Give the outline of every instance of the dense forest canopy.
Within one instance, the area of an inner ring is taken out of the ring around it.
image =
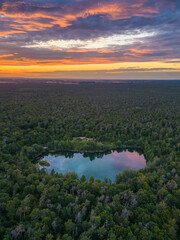
[[[88,240],[93,239],[126,240],[162,240],[177,239],[180,234],[179,228],[180,216],[180,206],[179,202],[180,196],[179,182],[180,166],[179,161],[180,155],[180,81],[152,82],[145,83],[141,82],[133,83],[65,84],[38,82],[0,84],[0,239],[4,240],[13,239],[29,239],[36,240],[47,239],[68,240],[77,239]],[[127,147],[136,148],[143,152],[147,160],[147,167],[137,172],[130,170],[125,170],[117,175],[114,184],[107,178],[102,182],[91,177],[89,181],[83,175],[80,179],[74,171],[64,175],[53,172],[47,174],[44,169],[40,170],[36,164],[36,158],[45,152],[76,151],[95,152],[117,148],[125,148]],[[78,139],[78,137],[93,138],[91,141]]]

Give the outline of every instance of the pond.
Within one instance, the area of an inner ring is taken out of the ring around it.
[[[55,172],[64,174],[69,171],[75,171],[80,178],[84,174],[88,180],[93,175],[95,179],[99,179],[103,181],[105,176],[113,181],[114,181],[117,174],[125,169],[132,169],[138,171],[146,166],[146,161],[144,155],[135,151],[125,150],[113,150],[101,153],[79,153],[65,152],[57,155],[57,154],[52,155],[52,154],[43,157],[42,161],[46,161],[51,165],[43,167],[47,170],[49,174],[54,168]],[[41,165],[39,169],[43,168]]]

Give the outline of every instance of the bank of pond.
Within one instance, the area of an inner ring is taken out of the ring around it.
[[[113,150],[102,152],[90,153],[66,152],[62,152],[54,154],[50,154],[43,156],[39,162],[39,169],[45,168],[48,173],[49,173],[53,170],[56,172],[64,174],[70,171],[76,172],[80,178],[83,174],[88,180],[92,175],[96,179],[103,181],[105,177],[114,181],[116,176],[119,172],[122,173],[124,169],[132,169],[136,171],[140,170],[146,166],[146,160],[142,152],[136,150],[128,149],[123,150],[118,148],[117,150]]]

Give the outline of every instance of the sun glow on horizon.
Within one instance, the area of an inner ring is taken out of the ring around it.
[[[57,78],[60,76],[66,77],[66,73],[71,79],[71,71],[73,76],[77,72],[81,72],[80,76],[84,76],[83,71],[85,75],[87,71],[92,78],[95,78],[105,73],[108,76],[113,76],[118,74],[122,74],[149,73],[157,72],[161,73],[165,73],[170,72],[168,73],[179,72],[180,74],[180,63],[173,64],[162,62],[122,62],[124,63],[95,64],[91,64],[69,65],[44,65],[10,66],[3,66],[1,69],[1,74],[7,77],[6,72],[10,76],[17,75],[15,76],[38,77],[44,76]]]

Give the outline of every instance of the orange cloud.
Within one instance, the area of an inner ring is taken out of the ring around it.
[[[49,59],[43,60],[38,60],[30,59],[23,57],[19,59],[14,58],[13,60],[1,60],[0,58],[0,65],[3,66],[3,65],[10,66],[28,66],[37,65],[41,66],[46,65],[50,66],[51,65],[73,65],[96,64],[100,64],[105,63],[107,64],[117,62],[117,60],[109,58],[91,57],[91,58],[89,57],[81,59],[81,58],[68,59],[56,60],[47,60]]]
[[[36,11],[32,12],[28,9],[33,6],[37,7],[37,5],[29,4],[23,2],[17,1],[15,2],[4,2],[2,6],[2,10],[0,10],[0,14],[5,17],[12,18],[13,23],[12,26],[15,29],[23,31],[36,31],[41,30],[47,27],[51,27],[56,24],[62,27],[66,27],[72,24],[70,21],[76,21],[78,17],[85,18],[91,15],[101,14],[105,14],[108,18],[112,20],[123,19],[128,18],[134,16],[146,16],[151,17],[152,14],[158,13],[156,6],[152,7],[143,7],[144,1],[139,1],[138,3],[130,4],[127,2],[118,2],[114,3],[108,2],[98,3],[89,7],[84,7],[84,9],[78,10],[69,9],[68,10],[69,6],[64,5],[65,11],[53,10],[53,12],[46,11],[49,6],[54,7],[57,5],[53,4],[46,6],[41,5]],[[39,22],[38,18],[50,18],[52,21],[49,23],[43,23]],[[9,34],[18,33],[18,31],[12,31],[7,33]],[[22,23],[21,27],[18,23]]]
[[[0,58],[6,58],[7,57],[14,56],[14,54],[3,54],[5,55],[0,55]]]
[[[8,31],[0,32],[0,37],[1,37],[11,34],[24,33],[26,32],[24,31],[14,30],[10,30]]]
[[[105,53],[111,53],[120,52],[115,50],[101,49],[71,49],[66,51],[66,52],[83,53],[90,52]],[[59,50],[61,49],[56,49]],[[56,50],[55,48],[54,50]]]

